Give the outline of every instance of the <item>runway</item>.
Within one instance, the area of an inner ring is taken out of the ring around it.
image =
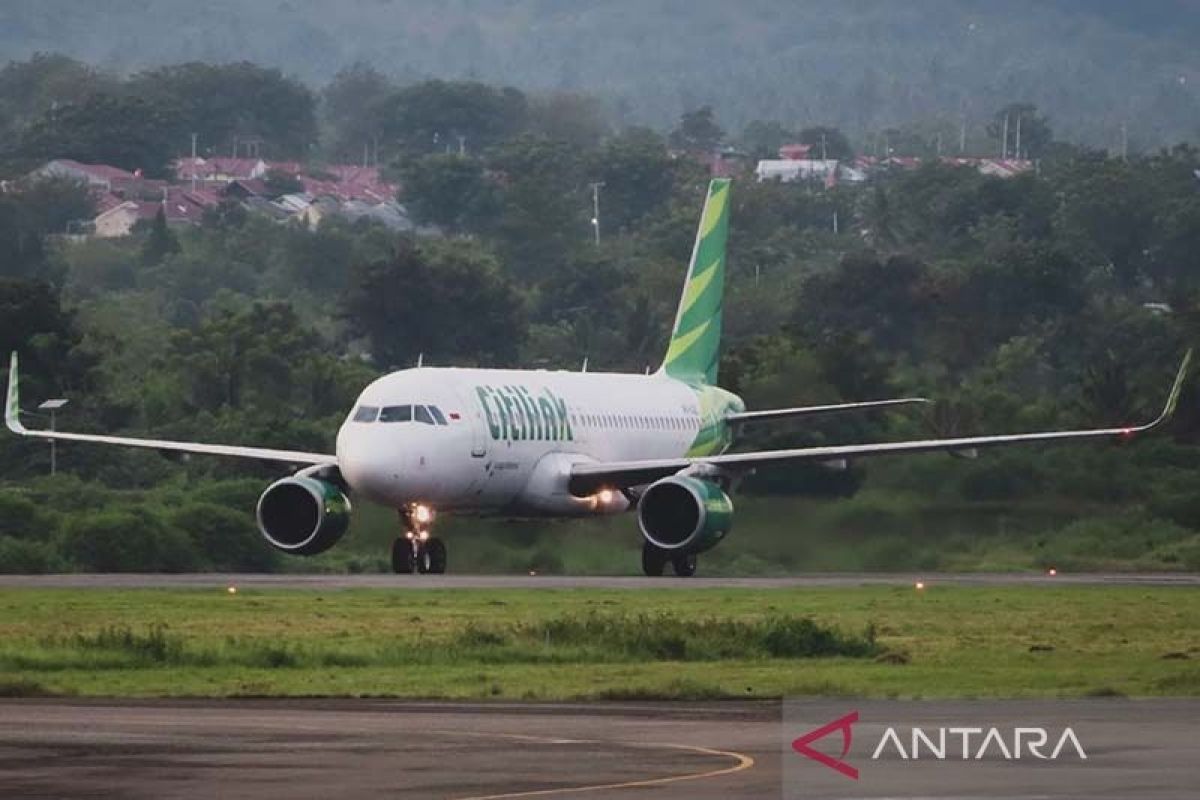
[[[1192,798],[1200,775],[1192,754],[1200,703],[1176,699],[1148,701],[861,703],[851,700],[791,701],[782,716],[780,703],[497,704],[421,703],[364,700],[122,701],[0,700],[0,796],[18,798],[336,798],[380,797],[469,799],[605,797],[707,800],[767,797]],[[935,761],[871,760],[870,750],[885,724],[936,722],[979,725],[1073,724],[1089,757],[1026,763],[995,758]],[[854,708],[862,713],[853,748],[845,758],[863,770],[854,781],[790,751],[790,740]]]
[[[919,581],[929,585],[996,586],[1049,586],[1068,585],[1200,587],[1200,575],[1181,573],[1090,573],[1049,575],[1038,573],[818,573],[772,578],[648,578],[641,576],[431,575],[205,574],[106,574],[0,575],[0,588],[132,589],[137,588],[199,589],[233,586],[248,589],[542,589],[790,589],[867,586],[912,586]]]
[[[418,704],[383,701],[100,702],[4,701],[0,703],[0,797],[53,798],[93,796],[128,798],[355,798],[359,797],[488,799],[587,795],[602,796],[711,799],[778,795],[779,772],[775,744],[779,704],[618,706]]]

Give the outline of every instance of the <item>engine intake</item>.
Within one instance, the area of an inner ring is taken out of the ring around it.
[[[677,475],[660,480],[645,490],[638,504],[639,527],[646,541],[662,550],[677,553],[698,553],[710,549],[727,535],[732,526],[733,504],[727,494],[715,483],[697,478]]]
[[[293,555],[314,555],[326,551],[340,540],[348,528],[351,514],[351,503],[339,487],[330,482],[307,476],[295,476],[280,480],[268,487],[259,500],[256,511],[258,526],[263,536],[273,547]]]

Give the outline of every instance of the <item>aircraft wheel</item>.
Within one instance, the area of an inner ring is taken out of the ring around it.
[[[427,572],[431,574],[444,574],[446,570],[447,560],[447,549],[445,543],[439,538],[434,537],[427,540],[423,548],[426,556],[425,560],[428,566]]]
[[[673,570],[676,576],[683,577],[690,577],[695,574],[697,567],[697,557],[694,553],[685,555],[675,556],[671,561]]]
[[[419,543],[416,549],[415,563],[416,571],[420,574],[427,574],[431,572],[432,560],[428,541],[424,541]]]
[[[397,574],[412,574],[416,565],[416,560],[413,550],[412,542],[404,537],[397,537],[393,543],[391,553],[392,571]]]
[[[662,575],[668,559],[665,553],[659,548],[647,542],[643,542],[642,565],[644,574],[651,577],[657,577]]]

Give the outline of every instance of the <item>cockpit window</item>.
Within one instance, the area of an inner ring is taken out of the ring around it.
[[[429,412],[438,425],[448,425],[447,421],[440,409],[435,406],[429,406],[428,408]]]
[[[432,416],[427,408],[421,404],[414,407],[414,417],[415,421],[426,424],[433,425],[435,424]]]
[[[379,422],[408,422],[413,420],[413,405],[400,405],[396,406],[384,407],[379,416]]]
[[[375,421],[379,413],[380,408],[372,406],[360,406],[356,411],[353,417],[353,421],[357,422],[368,423]]]

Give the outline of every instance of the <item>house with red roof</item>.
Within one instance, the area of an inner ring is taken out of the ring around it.
[[[810,158],[810,153],[813,147],[811,144],[795,143],[781,145],[778,152],[780,160],[806,160]]]
[[[204,212],[211,204],[205,196],[185,190],[181,187],[172,187],[165,192],[161,201],[150,201],[137,199],[125,200],[109,207],[97,215],[93,222],[95,236],[103,238],[128,236],[139,222],[152,222],[161,209],[169,226],[195,225],[201,222]]]
[[[141,176],[120,168],[107,165],[89,164],[67,159],[54,159],[32,172],[31,176],[63,178],[85,182],[88,186],[107,191],[137,181]]]
[[[239,158],[227,157],[195,158],[188,157],[177,159],[174,164],[176,178],[181,181],[230,182],[230,181],[263,178],[270,167],[264,160],[255,158]]]

